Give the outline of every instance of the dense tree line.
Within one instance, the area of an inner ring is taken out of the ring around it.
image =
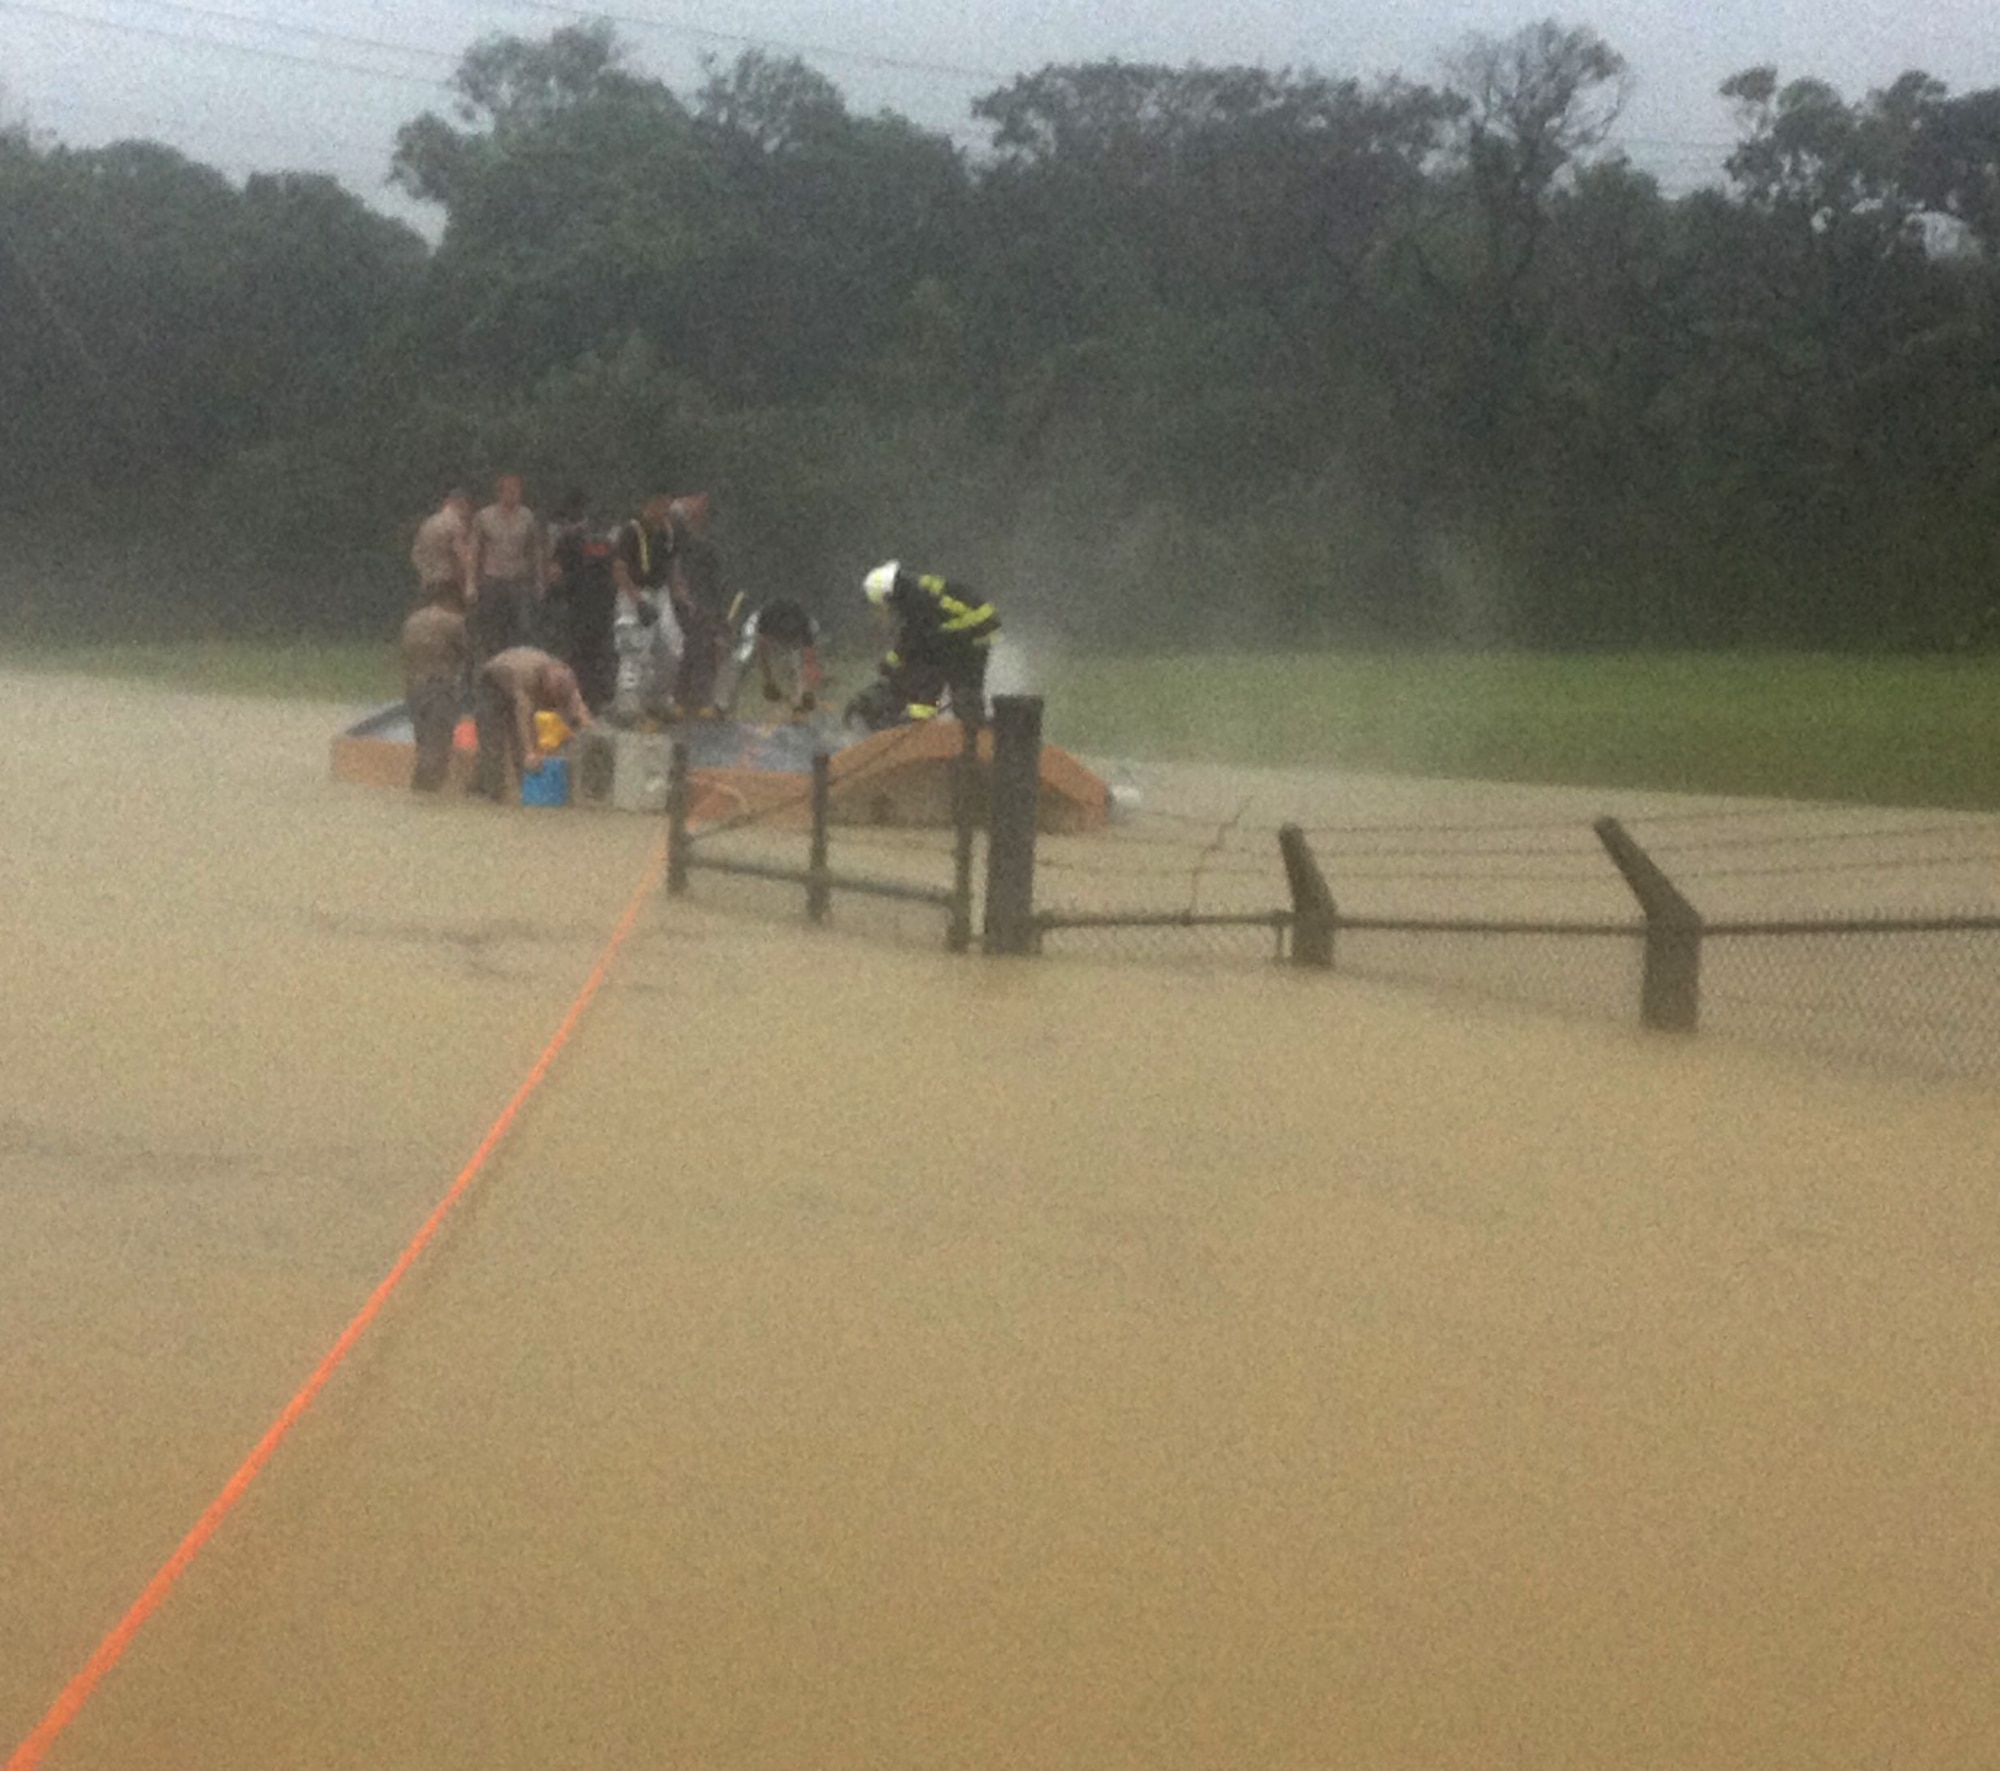
[[[1724,186],[1672,200],[1609,146],[1628,72],[1590,30],[1550,23],[1466,44],[1436,85],[1244,67],[1056,66],[1021,76],[973,105],[987,145],[973,154],[894,115],[861,116],[811,67],[750,51],[685,97],[635,69],[606,25],[481,42],[460,63],[452,108],[402,129],[393,177],[446,218],[435,248],[322,177],[259,175],[241,186],[154,144],[78,151],[0,130],[0,611],[18,622],[382,630],[400,604],[406,531],[446,485],[517,465],[546,500],[575,483],[616,516],[651,486],[713,489],[739,580],[834,605],[875,558],[898,551],[977,579],[1054,629],[1128,643],[1443,642],[1954,647],[1987,642],[2000,574],[2000,91],[1958,94],[1917,72],[1860,99],[1761,67],[1726,83],[1739,127]]]

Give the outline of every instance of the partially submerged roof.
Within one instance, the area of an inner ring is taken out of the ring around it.
[[[807,725],[766,727],[732,721],[688,722],[671,733],[689,745],[694,794],[692,813],[697,821],[751,812],[767,815],[773,824],[804,824],[808,816],[804,785],[816,750],[830,754],[830,802],[835,822],[910,828],[950,826],[952,819],[952,768],[964,745],[964,729],[954,720],[939,718],[863,736]],[[398,704],[378,710],[339,735],[332,743],[331,771],[335,779],[407,790],[414,767],[414,740],[407,707]],[[1040,827],[1047,832],[1076,833],[1101,829],[1109,819],[1110,795],[1106,783],[1067,752],[1045,745],[1041,761]],[[469,722],[462,721],[449,781],[460,789],[470,780],[473,750]],[[979,734],[979,755],[991,759],[991,730]]]

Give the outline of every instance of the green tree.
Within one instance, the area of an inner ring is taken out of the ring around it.
[[[686,350],[700,241],[713,227],[715,197],[686,106],[661,83],[629,72],[609,25],[564,27],[543,43],[491,38],[467,53],[455,78],[457,124],[428,112],[401,130],[391,176],[415,196],[444,205],[447,221],[427,293],[423,348],[434,359],[471,369],[495,384],[525,388],[549,370],[635,327],[675,354]]]
[[[1132,466],[1176,493],[1241,485],[1245,476],[1312,463],[1338,432],[1343,390],[1372,346],[1367,269],[1397,211],[1419,188],[1451,107],[1436,93],[1392,81],[1379,86],[1250,68],[1184,69],[1113,62],[1043,69],[975,102],[974,112],[992,126],[995,163],[982,180],[979,275],[966,280],[974,327],[993,388],[1010,403],[1024,442],[1092,409],[1114,412],[1133,441]]]
[[[776,58],[752,49],[726,70],[713,67],[696,103],[696,123],[724,197],[703,255],[708,286],[698,370],[709,385],[738,399],[792,401],[857,387],[909,334],[917,288],[956,270],[967,245],[967,173],[953,145],[894,116],[854,118],[831,81],[795,58]]]
[[[1399,480],[1414,550],[1425,549],[1431,619],[1462,640],[1521,638],[1549,629],[1557,562],[1579,555],[1581,488],[1566,475],[1556,415],[1597,403],[1554,342],[1565,327],[1595,330],[1584,309],[1585,291],[1612,299],[1602,279],[1571,287],[1552,245],[1566,204],[1576,229],[1627,224],[1644,205],[1644,187],[1609,174],[1620,158],[1607,142],[1628,88],[1625,61],[1593,32],[1543,20],[1503,38],[1473,36],[1447,64],[1455,128],[1415,202],[1405,207],[1378,266],[1378,306],[1393,316],[1382,350],[1398,413]]]
[[[1905,174],[1912,197],[1932,212],[1944,215],[1961,225],[1989,260],[2000,256],[2000,90],[1990,89],[1950,97],[1940,92],[1916,116]]]
[[[1952,557],[1974,544],[1974,488],[1990,481],[1996,463],[1990,437],[1996,382],[1991,278],[1936,248],[1932,221],[1945,192],[1925,182],[1931,122],[1949,106],[1944,87],[1915,72],[1851,105],[1820,80],[1781,82],[1769,67],[1735,76],[1722,90],[1737,104],[1742,140],[1728,163],[1745,221],[1703,303],[1710,313],[1734,319],[1727,345],[1733,391],[1708,424],[1700,454],[1716,463],[1733,460],[1733,508],[1757,529],[1751,550],[1770,559],[1785,551],[1796,569],[1776,576],[1764,600],[1783,638],[1812,633],[1854,643],[1926,643],[1963,624],[1963,607],[1977,595]]]
[[[494,38],[469,53],[457,77],[457,123],[427,114],[402,131],[395,176],[416,195],[445,204],[448,219],[430,299],[432,349],[451,349],[492,381],[519,385],[636,333],[686,375],[734,399],[802,399],[846,381],[898,336],[906,293],[947,251],[966,182],[951,145],[893,118],[854,119],[831,83],[803,64],[749,51],[727,70],[713,69],[692,109],[658,82],[631,73],[608,25],[561,29],[544,45]]]
[[[1524,27],[1506,38],[1473,35],[1450,61],[1451,87],[1463,98],[1462,148],[1464,170],[1481,237],[1483,293],[1500,319],[1514,329],[1526,323],[1517,309],[1547,227],[1553,195],[1569,174],[1605,144],[1630,92],[1626,60],[1588,27],[1566,27],[1551,18]]]

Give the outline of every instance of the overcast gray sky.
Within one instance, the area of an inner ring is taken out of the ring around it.
[[[1502,35],[1552,10],[1500,0],[1236,0],[1105,0],[1086,8],[1044,0],[816,0],[632,0],[604,9],[475,0],[34,0],[0,0],[0,101],[6,113],[79,147],[135,136],[161,140],[232,175],[282,168],[332,172],[369,200],[412,216],[383,186],[397,124],[446,101],[442,85],[466,45],[493,31],[540,37],[568,19],[607,15],[616,22],[638,65],[685,93],[699,83],[703,54],[727,61],[749,44],[805,57],[834,80],[856,110],[888,109],[971,142],[967,106],[974,96],[1045,64],[1115,57],[1175,64],[1244,62],[1345,73],[1436,78],[1441,58],[1472,32]],[[1629,154],[1677,192],[1712,176],[1730,137],[1729,117],[1713,93],[1728,74],[1762,62],[1830,80],[1852,98],[1917,66],[1961,90],[2000,85],[2000,12],[1990,0],[1596,0],[1554,15],[1595,28],[1629,59],[1637,84],[1621,130]]]

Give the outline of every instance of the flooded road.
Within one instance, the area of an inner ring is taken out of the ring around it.
[[[2000,1627],[2000,1426],[1990,1401],[2000,1250],[1991,1094],[1811,1066],[1717,1040],[1687,1045],[1271,969],[981,963],[735,916],[707,901],[649,907],[606,992],[465,1207],[48,1760],[77,1767],[1973,1765],[2000,1739],[1989,1647]],[[16,712],[86,736],[10,782],[1,883],[0,1752],[24,1736],[312,1368],[449,1183],[547,1039],[640,877],[647,820],[428,804],[324,780],[331,711],[8,677]]]

